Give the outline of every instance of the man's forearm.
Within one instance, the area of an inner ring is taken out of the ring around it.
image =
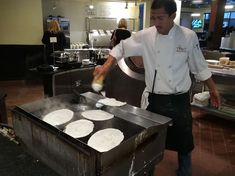
[[[104,66],[102,66],[106,73],[107,73],[112,66],[116,61],[116,60],[113,56],[109,55],[108,59],[106,61],[103,65]]]
[[[204,82],[207,86],[210,92],[216,92],[217,91],[214,81],[213,82],[212,78],[210,78],[204,81]]]
[[[94,78],[95,80],[101,78],[99,77],[103,77],[104,78],[112,66],[115,62],[116,60],[113,56],[109,55],[109,56],[105,63],[101,66],[99,66],[95,67],[95,69],[93,73]]]

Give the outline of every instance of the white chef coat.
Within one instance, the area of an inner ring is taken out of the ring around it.
[[[145,70],[145,79],[146,87],[145,92],[152,92],[152,88],[154,87],[153,93],[160,94],[173,94],[184,93],[190,90],[191,83],[190,72],[194,75],[197,80],[203,81],[211,77],[211,73],[208,68],[207,64],[202,54],[197,36],[195,32],[187,28],[174,24],[174,25],[169,32],[168,35],[164,35],[160,34],[154,26],[148,28],[138,32],[134,34],[129,38],[120,42],[120,44],[115,47],[111,50],[110,54],[118,60],[122,59],[123,57],[136,56],[142,56],[144,64]],[[154,82],[154,74],[156,70],[156,77]]]

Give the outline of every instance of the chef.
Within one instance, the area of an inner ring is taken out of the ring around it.
[[[190,72],[194,75],[196,79],[202,81],[208,86],[212,105],[216,108],[220,106],[220,100],[218,92],[212,79],[211,78],[211,72],[210,72],[200,49],[198,38],[195,32],[187,28],[178,25],[174,23],[174,19],[176,16],[176,4],[174,0],[153,0],[151,7],[151,19],[153,26],[138,32],[127,39],[120,42],[120,44],[113,48],[110,53],[108,59],[104,65],[96,68],[93,74],[95,80],[106,75],[113,64],[124,57],[137,56],[142,56],[145,70],[145,79],[146,87],[143,94],[143,107],[150,111],[172,118],[174,124],[168,128],[166,143],[166,148],[178,152],[178,158],[179,166],[177,172],[177,176],[191,176],[192,174],[191,153],[194,147],[192,131],[192,118],[190,105],[189,90],[191,85]]]

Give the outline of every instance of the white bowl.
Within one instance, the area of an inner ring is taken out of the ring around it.
[[[206,60],[206,61],[208,64],[217,65],[219,64],[219,61],[217,60]]]
[[[89,65],[90,64],[90,60],[88,59],[83,59],[82,62],[83,65]]]

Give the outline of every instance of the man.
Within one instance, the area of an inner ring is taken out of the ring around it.
[[[94,74],[94,79],[98,79],[101,75],[105,76],[112,65],[123,57],[136,56],[142,56],[145,70],[145,78],[146,88],[144,92],[148,101],[147,110],[173,118],[173,126],[168,128],[166,144],[166,148],[178,152],[178,158],[179,166],[177,172],[178,176],[192,176],[191,153],[194,147],[192,132],[192,118],[190,106],[189,91],[191,85],[190,72],[194,75],[196,79],[203,81],[208,86],[211,98],[211,105],[215,107],[220,107],[220,98],[214,83],[211,77],[211,73],[208,69],[207,65],[200,49],[199,43],[196,34],[192,30],[176,25],[173,21],[176,15],[176,4],[174,0],[154,0],[151,7],[151,19],[154,26],[138,32],[130,38],[123,41],[112,50],[108,59],[104,65],[95,69]]]

